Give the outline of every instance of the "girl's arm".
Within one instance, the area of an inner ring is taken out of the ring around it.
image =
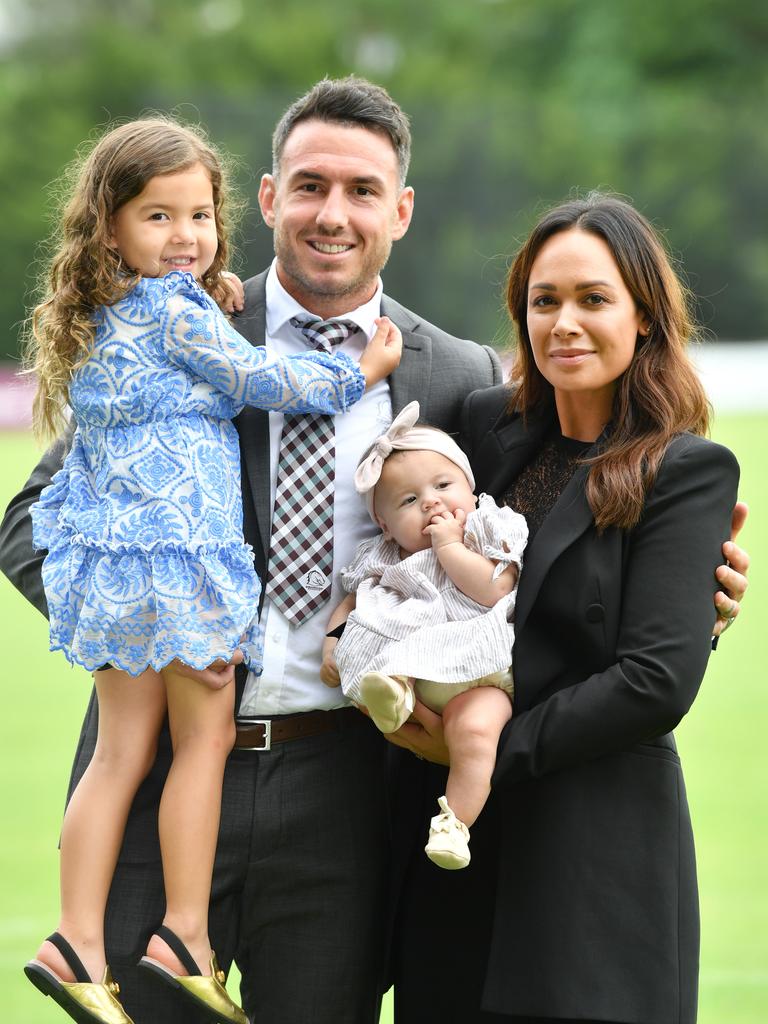
[[[435,554],[442,567],[457,588],[465,595],[483,606],[491,607],[514,590],[520,573],[516,564],[510,564],[494,578],[498,563],[466,547],[464,543],[464,527],[467,516],[463,510],[457,509],[454,514],[446,511],[434,517],[430,525],[425,528],[424,533],[430,536]]]
[[[323,641],[322,654],[322,663],[320,673],[321,680],[330,687],[336,687],[340,685],[340,679],[334,656],[334,652],[339,638],[326,636]],[[329,633],[339,626],[346,622],[349,615],[356,605],[356,597],[354,593],[346,596],[333,612],[328,622],[327,631]]]
[[[189,370],[238,403],[272,411],[331,414],[345,411],[361,397],[366,385],[366,377],[353,359],[342,353],[308,352],[280,358],[269,355],[264,347],[250,345],[226,320],[214,306],[211,299],[198,290],[181,290],[170,295],[160,315],[160,340],[170,361]],[[364,367],[371,384],[379,380],[399,362],[402,341],[397,330],[384,317],[369,345],[373,353]]]

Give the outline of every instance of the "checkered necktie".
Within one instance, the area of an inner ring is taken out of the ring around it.
[[[294,625],[304,622],[329,600],[332,580],[335,437],[333,415],[285,415],[281,442],[266,595]],[[310,346],[329,352],[359,329],[355,323],[342,320],[312,320],[303,322],[294,318],[291,322],[304,336]]]

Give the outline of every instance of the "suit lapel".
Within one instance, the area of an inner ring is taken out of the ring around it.
[[[256,515],[259,537],[251,540],[260,540],[265,561],[270,547],[271,535],[271,514],[269,490],[267,483],[270,458],[268,412],[246,406],[234,421],[239,433],[243,466],[243,486],[249,486]],[[431,338],[416,331],[418,323],[403,307],[386,296],[382,296],[382,314],[389,316],[401,331],[403,338],[403,355],[400,364],[390,377],[391,399],[395,414],[411,401],[420,399],[423,404],[428,393],[431,374],[432,351]],[[246,282],[245,311],[232,322],[237,329],[252,345],[263,345],[266,337],[266,301],[265,290],[267,271]],[[422,418],[427,418],[428,413],[422,410]]]
[[[585,493],[585,484],[589,470],[589,466],[578,466],[576,470],[525,552],[515,611],[515,630],[522,629],[548,571],[557,559],[594,521]]]
[[[534,603],[546,575],[555,561],[594,521],[585,494],[585,485],[589,467],[579,465],[534,538],[525,551],[515,610],[515,629],[521,629]],[[539,451],[556,421],[553,410],[547,410],[539,414],[529,413],[526,425],[517,416],[505,424],[489,432],[477,454],[479,473],[478,488],[495,495],[500,499],[506,492],[510,484]]]
[[[271,533],[271,516],[269,482],[270,449],[268,412],[246,406],[234,421],[239,433],[244,476],[243,485],[249,487],[256,515],[259,537],[265,560],[269,550]],[[233,321],[233,325],[252,345],[263,346],[266,338],[266,317],[265,284],[268,273],[264,272],[246,283],[246,296],[245,311]]]

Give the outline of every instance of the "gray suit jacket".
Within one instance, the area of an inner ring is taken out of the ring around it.
[[[403,333],[404,349],[401,363],[389,380],[395,413],[412,400],[419,400],[423,419],[449,432],[458,433],[462,405],[469,392],[501,382],[500,361],[491,348],[454,338],[384,295],[381,312],[390,317]],[[35,468],[24,488],[10,503],[0,526],[0,569],[33,605],[44,614],[48,614],[40,571],[44,554],[33,549],[29,509],[60,466],[70,445],[67,438],[52,447]],[[270,540],[268,413],[248,407],[235,420],[240,434],[245,539],[254,549],[256,571],[264,580]],[[137,793],[129,819],[121,858],[130,860],[160,859],[157,837],[157,806],[170,759],[170,746],[166,729],[161,736],[156,764]],[[266,334],[265,272],[245,282],[246,302],[244,311],[234,321],[234,325],[253,345],[262,345]],[[97,701],[92,693],[76,753],[70,788],[70,794],[93,754],[97,730]]]

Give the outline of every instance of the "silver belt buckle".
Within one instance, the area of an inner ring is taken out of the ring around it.
[[[237,724],[245,727],[249,727],[263,725],[265,730],[263,745],[259,746],[241,747],[238,749],[269,752],[271,749],[272,720],[246,719],[240,719]]]

